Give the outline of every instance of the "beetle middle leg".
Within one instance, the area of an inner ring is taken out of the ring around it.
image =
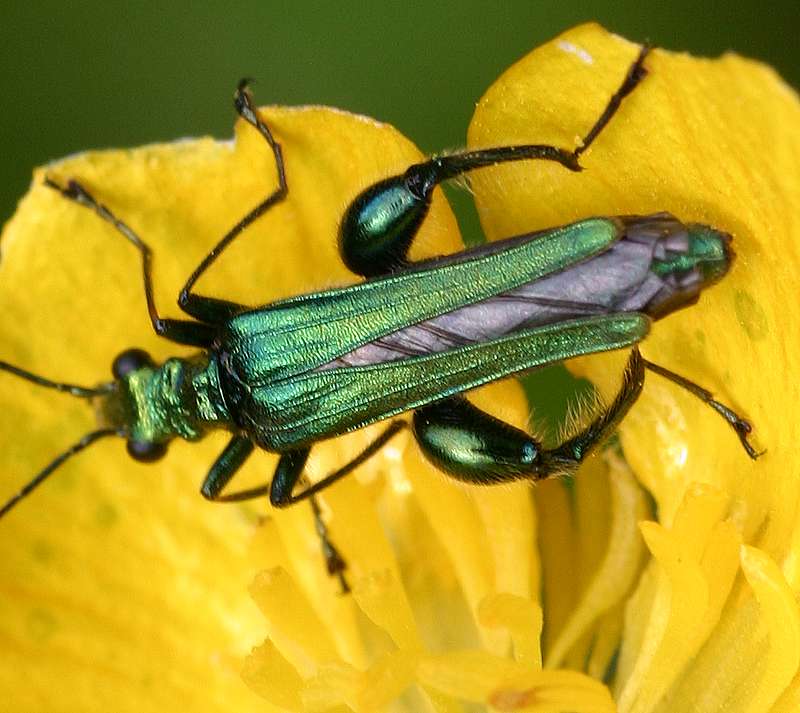
[[[637,348],[633,348],[624,373],[622,385],[613,403],[578,434],[552,449],[545,449],[527,433],[479,409],[462,397],[452,397],[419,409],[414,414],[413,428],[415,436],[426,457],[441,469],[457,479],[474,484],[488,485],[523,479],[539,480],[574,470],[594,447],[609,437],[640,394],[643,386],[645,364]]]
[[[310,500],[315,522],[316,529],[320,539],[328,573],[332,576],[338,576],[343,594],[351,591],[344,573],[348,565],[329,538],[327,527],[322,517],[320,507],[315,494],[347,475],[380,451],[387,442],[408,425],[403,421],[398,420],[391,423],[384,431],[353,459],[332,473],[313,484],[306,486],[299,494],[293,494],[295,486],[304,478],[303,471],[310,451],[308,447],[288,452],[281,457],[269,488],[271,504],[276,507],[284,507],[304,499]]]
[[[407,254],[419,228],[427,215],[435,188],[443,182],[474,170],[520,160],[543,160],[554,161],[574,172],[582,170],[578,159],[588,149],[614,116],[624,100],[646,76],[645,60],[651,48],[645,44],[629,68],[621,84],[611,97],[602,113],[577,147],[571,150],[540,144],[495,147],[437,156],[411,166],[402,174],[388,178],[369,187],[354,199],[343,216],[340,226],[339,243],[343,262],[355,273],[368,277],[389,273],[408,265]]]
[[[237,88],[234,104],[239,115],[256,128],[268,143],[274,154],[278,175],[279,185],[270,195],[247,214],[222,238],[189,277],[179,294],[178,306],[200,322],[162,318],[158,314],[153,296],[151,272],[152,252],[148,245],[125,223],[117,218],[107,207],[97,201],[79,182],[71,179],[64,188],[48,177],[44,184],[58,191],[65,197],[93,210],[103,219],[109,222],[140,251],[142,257],[146,302],[152,325],[156,333],[178,343],[207,348],[212,342],[216,332],[215,328],[247,307],[227,300],[194,294],[191,290],[198,279],[235,238],[270,208],[285,198],[288,192],[281,149],[267,126],[258,116],[247,88],[247,83],[243,80]]]
[[[247,87],[247,80],[241,80],[235,94],[234,103],[237,113],[258,131],[268,144],[273,153],[278,177],[278,186],[272,193],[250,211],[225,234],[192,273],[179,293],[178,304],[188,314],[198,319],[216,324],[222,324],[243,309],[240,305],[224,300],[198,295],[192,292],[194,285],[201,276],[215,261],[234,239],[272,207],[286,198],[288,191],[281,146],[274,138],[269,128],[259,117]]]
[[[270,485],[252,490],[263,493],[269,489],[270,499],[273,506],[283,507],[284,488],[288,488],[289,496],[295,484],[306,480],[304,470],[310,451],[310,447],[305,447],[282,454]],[[330,539],[327,526],[322,516],[322,512],[317,498],[313,493],[309,493],[309,498],[315,525],[315,529],[319,538],[323,556],[328,574],[338,578],[342,594],[348,593],[350,589],[345,573],[347,566],[346,562]],[[238,499],[243,493],[232,494]],[[358,461],[363,462],[364,458]]]

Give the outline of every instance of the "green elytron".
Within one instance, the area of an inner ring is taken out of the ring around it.
[[[642,358],[635,345],[647,335],[652,321],[695,301],[703,288],[723,277],[732,261],[729,236],[708,226],[682,223],[669,214],[591,218],[570,225],[511,238],[448,256],[410,264],[405,257],[439,183],[472,170],[508,161],[544,159],[579,172],[579,158],[645,74],[645,47],[580,147],[572,152],[546,145],[502,147],[435,157],[370,187],[352,202],[340,223],[340,251],[345,264],[367,280],[350,286],[313,293],[254,308],[193,293],[195,283],[233,239],[289,193],[281,148],[259,116],[243,83],[234,101],[239,114],[261,134],[273,152],[279,175],[279,187],[240,221],[196,268],[179,294],[178,304],[193,320],[161,319],[154,303],[149,246],[74,180],[63,186],[46,181],[67,198],[97,212],[141,252],[147,308],[156,333],[174,342],[202,349],[192,358],[172,358],[159,365],[139,349],[124,350],[112,365],[114,380],[93,389],[55,382],[0,361],[2,369],[39,384],[99,401],[100,427],[60,455],[0,509],[1,517],[68,458],[106,435],[126,438],[131,457],[148,462],[162,457],[171,439],[199,440],[209,429],[228,429],[232,437],[203,482],[201,494],[214,501],[242,500],[268,494],[273,505],[282,507],[311,496],[329,570],[343,579],[344,563],[327,538],[312,496],[362,464],[408,423],[395,419],[359,456],[317,482],[297,490],[312,444],[411,410],[413,435],[428,458],[451,476],[483,485],[523,478],[541,479],[576,467],[593,447],[608,437],[641,392],[646,368],[659,373],[694,393],[720,413],[735,430],[750,457],[758,456],[747,440],[750,425],[700,387]],[[477,409],[461,395],[466,390],[511,375],[576,356],[632,346],[617,398],[581,432],[552,449],[545,449],[532,436]],[[270,484],[236,493],[222,491],[256,447],[281,454]]]

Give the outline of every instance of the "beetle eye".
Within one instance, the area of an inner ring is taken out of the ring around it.
[[[164,443],[158,443],[143,441],[128,440],[127,445],[127,450],[129,455],[135,460],[146,463],[157,461],[165,455],[167,450],[167,445]]]
[[[134,371],[146,366],[154,366],[154,362],[148,353],[141,349],[133,348],[124,351],[117,356],[112,365],[112,373],[115,379],[121,379]]]

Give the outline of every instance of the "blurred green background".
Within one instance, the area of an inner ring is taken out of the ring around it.
[[[631,39],[710,56],[731,49],[774,65],[793,86],[800,86],[800,7],[797,1],[707,3],[685,0],[649,4],[641,1],[568,3],[563,2],[450,0],[446,2],[243,2],[213,3],[72,2],[35,0],[5,4],[0,21],[1,85],[4,109],[0,115],[0,215],[5,222],[29,184],[32,166],[87,148],[120,147],[196,135],[230,136],[234,115],[230,101],[236,80],[246,75],[257,79],[256,96],[261,103],[334,105],[391,122],[428,152],[461,145],[474,103],[499,73],[532,48],[576,23],[594,19]],[[553,380],[545,408],[557,418],[563,407],[563,371],[544,377]],[[469,234],[478,230],[461,197],[459,203]]]
[[[370,115],[394,124],[427,151],[460,145],[475,101],[499,73],[528,50],[574,24],[593,18],[633,40],[648,40],[665,47],[713,56],[729,49],[772,63],[796,87],[800,82],[800,5],[795,1],[707,3],[684,0],[650,4],[638,1],[581,3],[521,1],[496,3],[465,0],[442,2],[259,2],[201,3],[73,2],[32,0],[5,4],[0,23],[2,113],[0,117],[0,213],[5,221],[28,184],[32,166],[86,148],[132,145],[196,135],[230,136],[234,117],[230,101],[235,82],[244,75],[257,78],[257,98],[264,103],[323,103]]]

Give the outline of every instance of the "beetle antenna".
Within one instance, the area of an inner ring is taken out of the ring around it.
[[[0,508],[0,519],[9,512],[17,503],[28,495],[62,464],[71,457],[92,445],[95,441],[108,436],[124,436],[123,432],[117,429],[101,429],[87,433],[76,443],[60,454],[38,473],[15,495]]]
[[[110,392],[114,387],[114,383],[110,382],[95,388],[89,388],[66,383],[56,382],[40,376],[3,361],[0,361],[0,370],[6,371],[16,376],[36,384],[42,386],[83,398],[89,398],[106,394]]]

